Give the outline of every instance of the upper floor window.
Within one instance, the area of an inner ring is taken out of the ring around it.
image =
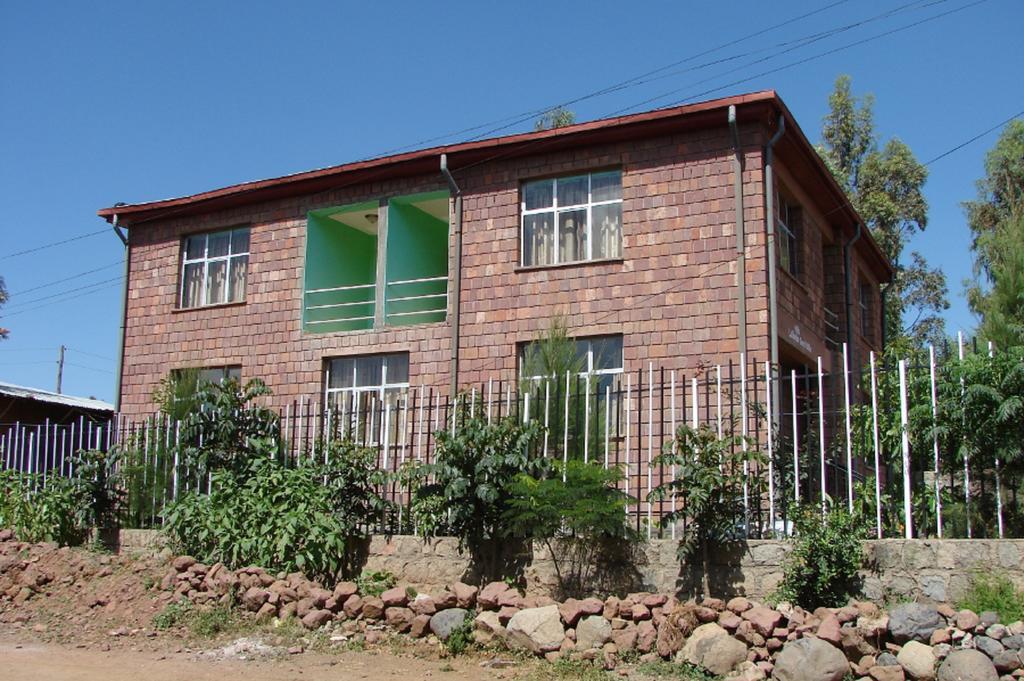
[[[861,315],[861,332],[863,336],[872,339],[874,330],[874,293],[873,286],[869,283],[861,283],[859,290],[859,303]]]
[[[780,267],[795,277],[799,272],[799,240],[801,212],[800,206],[780,193],[778,197],[778,215],[777,219],[778,229],[779,263]]]
[[[409,353],[404,353],[381,354],[334,358],[327,360],[325,381],[327,402],[337,407],[375,400],[391,401],[409,388]]]
[[[182,265],[180,299],[180,308],[190,308],[244,301],[249,255],[249,228],[245,227],[185,237],[182,249]]]
[[[552,265],[590,260],[621,257],[622,245],[622,176],[620,170],[608,171],[525,182],[522,187],[521,220],[521,261],[524,266]]]

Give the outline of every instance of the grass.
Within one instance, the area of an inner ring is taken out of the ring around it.
[[[973,572],[968,590],[957,604],[958,608],[971,610],[975,612],[994,611],[998,613],[1000,622],[1006,624],[1024,619],[1024,591],[1017,589],[1005,573],[983,570]]]
[[[449,655],[456,656],[463,654],[471,647],[473,640],[474,621],[467,617],[458,627],[453,630],[444,642],[445,647]]]
[[[166,630],[178,627],[186,627],[192,635],[201,638],[211,638],[226,632],[237,632],[244,628],[242,619],[234,607],[219,604],[208,608],[198,608],[189,601],[183,599],[169,604],[152,619],[152,626],[158,630]]]
[[[644,663],[636,667],[636,672],[643,677],[680,679],[687,681],[709,681],[717,677],[707,671],[686,662],[675,662],[660,660],[652,662]]]
[[[580,681],[607,681],[612,677],[609,673],[589,662],[575,661],[564,658],[550,664],[541,661],[523,678],[527,681],[565,681],[569,680]]]

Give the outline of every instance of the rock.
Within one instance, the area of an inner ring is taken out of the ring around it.
[[[840,629],[841,647],[849,659],[857,659],[869,655],[874,655],[877,651],[873,645],[866,641],[859,629],[851,627],[843,627]]]
[[[565,636],[565,632],[557,606],[552,605],[539,608],[524,609],[515,614],[509,622],[507,628],[509,641],[538,655],[558,650]]]
[[[475,606],[479,591],[478,587],[459,582],[455,582],[451,587],[451,592],[455,595],[457,603],[457,607],[462,608],[471,608]]]
[[[904,681],[905,677],[905,673],[902,667],[898,665],[881,666],[877,665],[868,670],[869,676],[876,681]]]
[[[993,658],[997,655],[1005,650],[1005,647],[998,641],[987,636],[978,636],[974,638],[975,647],[990,658]]]
[[[999,622],[999,613],[989,610],[988,611],[984,611],[979,614],[980,621],[980,625],[987,628]]]
[[[631,619],[636,622],[640,622],[651,618],[651,611],[645,606],[638,603],[631,606],[629,613]]]
[[[819,625],[816,633],[818,638],[838,647],[841,646],[842,641],[841,630],[841,625],[837,617],[832,614],[828,614]]]
[[[1009,632],[1006,626],[997,623],[992,625],[985,630],[985,635],[998,641],[999,641],[1008,636]]]
[[[312,610],[301,619],[303,626],[311,630],[319,628],[331,620],[333,614],[326,610]]]
[[[498,606],[498,600],[503,593],[511,589],[505,582],[491,582],[482,589],[477,596],[477,602],[481,608],[488,609],[496,609]]]
[[[316,608],[321,609],[325,607],[327,601],[333,598],[332,592],[319,588],[312,588],[309,592],[309,598],[313,601]]]
[[[916,681],[930,681],[935,678],[935,670],[936,660],[931,647],[916,641],[908,641],[897,655],[897,660],[910,678]]]
[[[887,651],[880,654],[877,658],[877,664],[880,666],[894,666],[898,665],[898,661],[896,657],[893,653]]]
[[[737,629],[742,621],[741,617],[730,611],[723,611],[718,619],[718,624],[724,628],[733,631]]]
[[[474,619],[474,638],[479,643],[485,644],[491,642],[495,637],[500,638],[504,636],[505,632],[505,628],[500,621],[497,613],[493,611],[483,611]]]
[[[457,597],[452,592],[445,590],[435,597],[435,605],[437,611],[458,607]]]
[[[423,614],[418,614],[413,619],[410,625],[409,633],[412,638],[421,638],[427,634],[430,630],[430,624],[431,616]]]
[[[355,593],[346,599],[343,606],[343,610],[346,616],[350,618],[356,618],[361,614],[363,606],[363,598]]]
[[[496,612],[499,619],[503,624],[507,624],[520,610],[519,608],[508,606],[503,606]]]
[[[1022,663],[1020,658],[1016,651],[1005,650],[993,657],[993,664],[997,671],[1002,674],[1007,674],[1022,668]]]
[[[786,643],[776,658],[772,678],[777,681],[841,681],[849,670],[849,664],[842,652],[832,645],[822,640],[811,638],[804,638]]]
[[[949,643],[952,639],[948,629],[938,629],[930,635],[929,644],[933,646],[945,643]]]
[[[409,631],[411,627],[415,615],[411,609],[404,607],[389,607],[385,609],[385,620],[387,624],[402,633]]]
[[[651,609],[664,606],[668,602],[668,597],[663,594],[651,594],[641,598],[641,603],[646,607]]]
[[[256,613],[256,617],[258,620],[263,619],[269,619],[277,615],[277,606],[268,602],[262,605]]]
[[[338,583],[333,590],[333,596],[339,603],[343,604],[349,598],[357,594],[358,588],[356,583],[347,581]]]
[[[775,610],[762,606],[757,606],[747,610],[742,613],[742,618],[750,622],[758,633],[766,637],[771,636],[774,629],[780,625],[783,619],[782,615]]]
[[[427,594],[418,594],[415,598],[408,606],[418,615],[425,615],[429,616],[435,614],[437,611],[435,600]]]
[[[898,606],[889,613],[889,630],[894,640],[901,644],[910,640],[924,642],[928,641],[935,630],[945,626],[945,622],[934,606],[916,603],[906,603]]]
[[[1018,634],[1014,634],[1002,639],[1001,642],[1007,650],[1019,650],[1024,649],[1024,635]]]
[[[602,614],[604,607],[604,603],[598,599],[594,598],[589,598],[581,600],[570,598],[558,606],[560,614],[564,623],[570,627],[574,626],[581,617],[589,615],[597,615]]]
[[[645,653],[652,651],[655,647],[657,638],[657,630],[652,622],[644,620],[638,623],[637,628],[638,635],[636,644],[639,651]]]
[[[441,641],[445,641],[455,629],[461,626],[470,615],[470,611],[460,608],[451,608],[437,613],[430,618],[430,629]]]
[[[726,630],[714,623],[708,623],[696,628],[676,657],[703,668],[714,674],[725,675],[732,671],[747,658],[747,650],[745,645],[728,634]]]
[[[372,596],[363,600],[362,609],[362,616],[367,619],[378,620],[383,618],[385,606],[383,601],[381,598]]]
[[[600,615],[590,615],[581,619],[576,627],[576,649],[583,650],[602,647],[613,637],[610,622]]]
[[[861,630],[866,637],[876,638],[883,636],[888,632],[890,622],[888,616],[882,615],[877,617],[872,617],[862,616],[857,619],[857,628]]]
[[[268,591],[257,587],[251,587],[246,590],[241,599],[242,604],[245,609],[252,612],[258,611],[267,600],[269,595]]]
[[[742,596],[738,596],[729,600],[726,604],[725,608],[736,614],[741,614],[753,607],[749,600]]]
[[[638,635],[637,626],[631,622],[625,622],[622,628],[616,629],[613,622],[612,641],[622,653],[631,651],[635,649]]]
[[[982,653],[976,650],[963,649],[952,651],[946,658],[940,666],[937,673],[937,681],[997,681],[998,674],[992,661]]]
[[[190,556],[184,555],[186,556],[179,556],[172,561],[172,567],[178,572],[184,572],[197,563],[196,559]]]
[[[955,626],[964,631],[973,631],[981,622],[980,617],[975,613],[973,611],[964,609],[956,613],[954,620]]]
[[[380,598],[385,608],[394,607],[405,607],[408,603],[408,596],[404,587],[395,587],[385,591],[381,594]]]

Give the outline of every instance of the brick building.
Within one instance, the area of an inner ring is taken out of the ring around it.
[[[772,360],[784,371],[815,365],[818,356],[835,371],[839,344],[847,341],[856,364],[882,345],[880,290],[893,271],[778,95],[767,91],[548,130],[433,148],[229,187],[175,199],[105,208],[98,215],[128,230],[128,279],[118,404],[129,416],[151,413],[153,389],[172,370],[189,367],[265,380],[278,402],[363,390],[385,394],[412,385],[433,386],[448,394],[454,375],[461,386],[495,377],[515,378],[523,345],[538,336],[557,312],[563,313],[589,369],[603,374],[653,364],[687,372],[746,353],[747,359]]]

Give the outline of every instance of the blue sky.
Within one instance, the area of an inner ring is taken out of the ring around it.
[[[12,298],[0,311],[0,324],[13,332],[0,346],[0,380],[53,389],[58,345],[68,345],[64,392],[112,399],[119,326],[121,244],[110,231],[25,255],[15,253],[106,228],[94,211],[114,203],[157,199],[359,159],[448,134],[434,143],[465,139],[455,131],[500,121],[571,99],[698,54],[815,10],[820,12],[660,73],[659,78],[573,104],[578,120],[761,89],[776,88],[811,139],[816,140],[835,76],[848,72],[858,93],[875,93],[877,130],[883,138],[900,137],[923,162],[1024,109],[1021,76],[1024,71],[1024,4],[1018,0],[970,0],[779,2],[740,0],[731,3],[663,2],[478,2],[276,3],[251,0],[235,3],[105,2],[101,3],[0,3],[0,230],[0,270]],[[963,302],[961,281],[970,274],[969,238],[960,202],[971,197],[994,133],[929,167],[930,225],[911,245],[948,274],[951,291],[950,329],[970,329],[976,323]],[[781,44],[908,6],[904,9],[780,55]],[[820,58],[816,55],[959,8],[955,13]],[[750,53],[704,69],[700,63]],[[529,129],[528,121],[500,132]],[[804,64],[763,73],[810,57]]]

